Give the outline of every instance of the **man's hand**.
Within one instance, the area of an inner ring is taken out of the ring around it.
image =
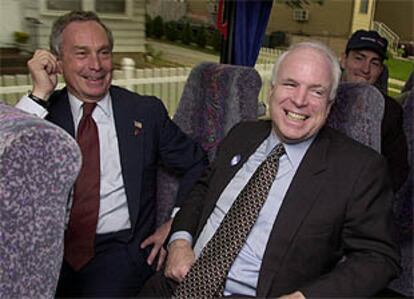
[[[187,274],[191,267],[195,261],[195,255],[190,243],[186,240],[178,239],[171,243],[168,247],[168,255],[165,272],[165,276],[178,282],[181,282]]]
[[[31,59],[27,63],[27,65],[31,75],[33,83],[33,87],[32,94],[42,99],[47,99],[54,90],[57,84],[57,74],[60,72],[56,57],[49,51],[42,49],[36,51]]]
[[[151,265],[158,254],[157,272],[161,269],[166,256],[166,250],[162,247],[170,231],[173,219],[170,219],[158,228],[153,234],[143,241],[140,245],[141,249],[142,249],[150,245],[154,245],[147,259],[147,264]]]
[[[279,299],[306,299],[304,295],[299,291],[297,291],[295,292],[290,294],[284,295],[278,298]]]

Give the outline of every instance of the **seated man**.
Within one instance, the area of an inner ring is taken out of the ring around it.
[[[352,35],[347,44],[345,52],[341,57],[341,66],[343,70],[342,80],[349,82],[362,82],[374,85],[384,70],[384,61],[387,57],[387,47],[388,43],[386,39],[381,37],[376,31],[372,31],[358,30]],[[407,158],[407,144],[402,125],[403,119],[402,114],[402,109],[398,103],[388,95],[384,94],[385,102],[384,115],[381,128],[381,152],[385,157],[387,161],[393,185],[393,189],[396,193],[405,181],[408,175],[409,169]]]
[[[274,67],[270,100],[271,121],[263,121],[242,123],[235,127],[222,142],[214,162],[195,186],[188,200],[178,213],[174,221],[169,245],[165,276],[160,273],[149,280],[140,295],[144,297],[209,298],[224,296],[244,296],[297,298],[310,297],[355,297],[372,295],[386,286],[389,281],[399,273],[398,251],[392,237],[392,225],[391,208],[393,196],[384,158],[373,150],[324,125],[333,102],[340,77],[340,67],[334,54],[325,45],[315,42],[306,42],[295,45],[279,57]]]
[[[161,267],[165,254],[162,245],[167,237],[171,223],[170,219],[156,230],[155,219],[156,173],[160,163],[180,177],[180,195],[186,194],[203,170],[207,160],[201,148],[178,128],[170,119],[162,102],[158,98],[139,95],[122,88],[112,85],[112,51],[114,42],[112,33],[94,12],[74,11],[58,18],[53,25],[50,40],[51,51],[37,50],[28,65],[33,81],[33,90],[29,95],[22,98],[17,107],[46,118],[75,136],[82,151],[83,164],[68,206],[70,210],[65,237],[64,261],[61,272],[57,292],[57,297],[116,297],[131,296],[138,292],[147,278],[153,274],[156,267]],[[63,90],[56,90],[57,74],[63,74],[66,86]]]

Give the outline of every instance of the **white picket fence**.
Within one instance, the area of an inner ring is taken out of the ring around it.
[[[171,68],[136,69],[133,60],[125,57],[122,61],[122,70],[114,70],[114,77],[113,84],[121,86],[141,94],[156,96],[162,100],[167,108],[171,117],[175,112],[183,91],[185,83],[191,70],[189,67]],[[4,75],[0,77],[0,100],[4,101],[9,104],[14,105],[22,95],[32,88],[30,75]],[[266,102],[268,95],[270,78],[274,61],[284,51],[277,49],[262,48],[255,68],[261,76],[262,82],[262,86],[259,98],[259,102]],[[404,82],[389,78],[389,83],[393,85],[388,89],[398,93],[404,84]],[[59,83],[58,88],[62,88],[64,85],[62,78],[59,78]],[[392,87],[396,86],[398,89]]]
[[[189,67],[173,68],[135,69],[132,59],[126,58],[123,62],[122,70],[114,70],[113,84],[122,86],[132,91],[142,94],[155,96],[161,99],[164,103],[171,116],[175,113],[178,103],[183,91],[185,83],[191,70]],[[13,105],[25,94],[32,88],[30,75],[4,75],[0,77],[0,99],[8,104]],[[267,64],[257,64],[255,67],[262,79],[262,87],[258,101],[266,102],[269,85],[269,81],[272,68],[272,64]],[[62,88],[65,84],[60,76],[57,88]]]

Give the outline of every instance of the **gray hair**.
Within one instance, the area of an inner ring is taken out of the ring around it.
[[[100,19],[96,13],[89,11],[72,11],[61,16],[53,23],[52,29],[49,41],[50,47],[51,52],[55,55],[59,57],[60,56],[62,39],[61,36],[64,30],[70,23],[75,22],[79,22],[94,21],[98,23],[105,30],[110,46],[112,52],[114,42],[113,41],[113,36],[111,31]]]
[[[318,41],[307,41],[305,42],[301,42],[290,46],[288,50],[281,54],[277,59],[273,67],[271,82],[272,86],[274,86],[278,77],[278,72],[281,65],[286,58],[293,52],[297,49],[302,48],[309,48],[314,49],[323,54],[328,61],[331,66],[332,85],[329,96],[329,100],[333,101],[335,98],[338,86],[340,81],[341,75],[341,71],[337,56],[329,47],[322,43]]]

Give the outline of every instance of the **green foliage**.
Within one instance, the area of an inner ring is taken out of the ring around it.
[[[14,39],[16,43],[20,43],[23,44],[27,42],[29,38],[29,34],[25,32],[16,31],[12,34],[14,35]]]
[[[221,49],[221,36],[218,30],[216,29],[214,29],[211,33],[208,38],[208,44],[213,47],[214,50],[216,51],[220,51]]]
[[[184,28],[182,32],[181,39],[182,43],[188,45],[192,42],[193,42],[193,32],[190,24],[187,22],[184,26]]]
[[[153,35],[157,38],[159,39],[160,38],[164,35],[164,25],[163,20],[161,16],[158,16],[153,19],[152,26]]]
[[[166,38],[171,41],[176,41],[179,37],[178,25],[177,22],[173,21],[169,21],[171,22],[166,22],[164,28]]]
[[[198,46],[202,48],[206,48],[205,47],[207,43],[207,35],[206,30],[204,26],[202,26],[197,30],[196,34],[196,38],[195,40]]]
[[[145,32],[147,37],[152,37],[153,35],[153,26],[152,19],[147,13],[145,16]]]

